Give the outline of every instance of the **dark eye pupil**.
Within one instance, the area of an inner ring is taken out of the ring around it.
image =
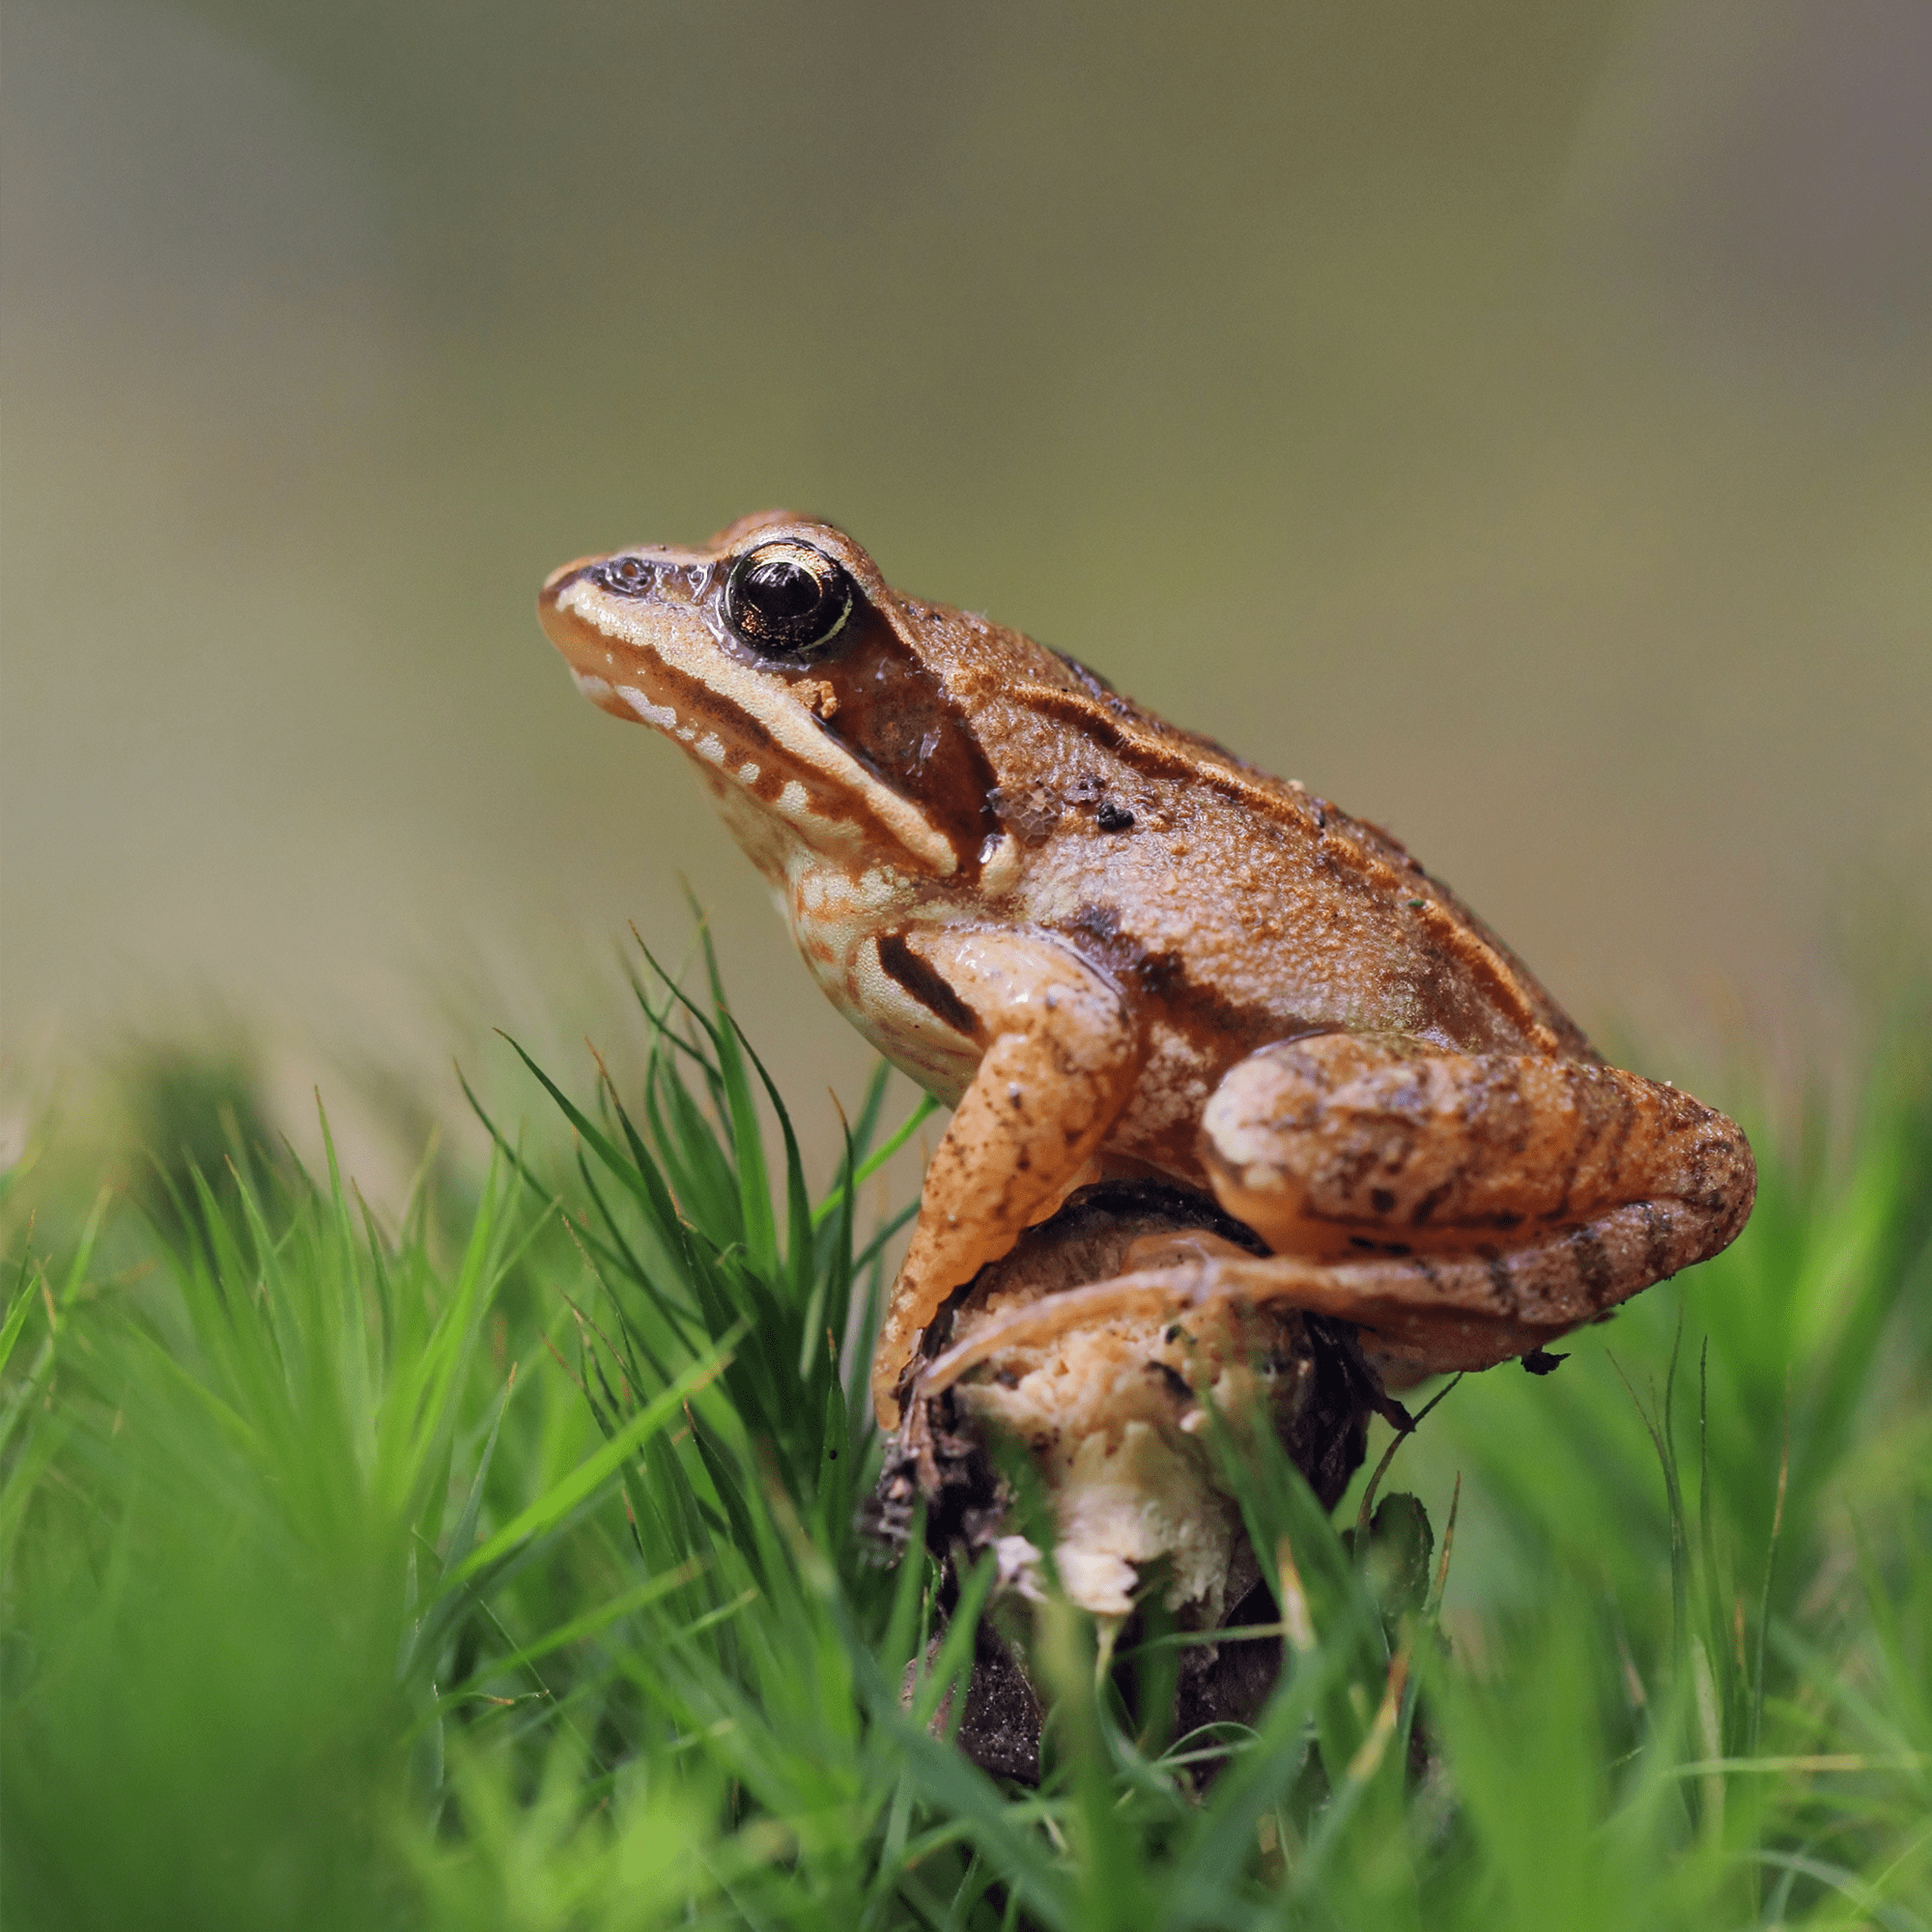
[[[810,614],[823,597],[823,584],[810,572],[789,559],[781,558],[760,562],[748,574],[740,593],[746,603],[774,623],[791,623]]]
[[[740,559],[727,581],[724,612],[730,627],[743,641],[765,654],[795,655],[828,644],[842,628],[852,609],[853,587],[848,575],[831,556],[802,542],[782,540],[758,547]]]

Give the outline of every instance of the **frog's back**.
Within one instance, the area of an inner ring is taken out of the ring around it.
[[[1078,664],[1033,646],[1049,676],[1002,694],[1009,716],[992,738],[1009,755],[995,758],[1003,818],[1033,847],[1023,891],[1031,919],[1065,936],[1159,1012],[1164,1025],[1223,1065],[1286,1034],[1329,1025],[1404,1032],[1467,1051],[1531,1051],[1596,1060],[1582,1034],[1505,944],[1388,834],[1142,708]]]

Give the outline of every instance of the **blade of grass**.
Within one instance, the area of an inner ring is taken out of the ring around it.
[[[688,1398],[715,1378],[726,1362],[735,1335],[727,1335],[626,1423],[619,1433],[524,1509],[498,1532],[445,1574],[441,1587],[450,1588],[467,1581],[529,1540],[555,1525],[591,1495],[649,1437],[665,1428],[681,1409]]]

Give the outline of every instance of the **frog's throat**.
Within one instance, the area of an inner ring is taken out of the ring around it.
[[[602,709],[644,724],[678,742],[694,759],[729,781],[815,847],[852,848],[887,838],[922,870],[951,878],[963,864],[954,842],[915,805],[880,781],[828,734],[782,680],[730,658],[704,625],[653,621],[647,602],[629,611],[598,596],[591,584],[582,578],[559,586],[541,611],[547,632],[569,665],[580,690]]]

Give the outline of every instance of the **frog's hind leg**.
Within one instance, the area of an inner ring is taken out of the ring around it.
[[[1748,1214],[1755,1176],[1748,1148],[1735,1124],[1679,1091],[1617,1070],[1553,1057],[1452,1054],[1406,1037],[1333,1033],[1266,1047],[1230,1070],[1204,1113],[1203,1156],[1221,1205],[1276,1251],[1266,1257],[1212,1251],[1195,1235],[1192,1254],[1145,1248],[1117,1278],[1063,1292],[980,1326],[925,1369],[923,1386],[931,1393],[1006,1350],[1044,1343],[1077,1325],[1122,1318],[1179,1318],[1220,1302],[1295,1307],[1355,1323],[1368,1360],[1397,1383],[1432,1373],[1483,1368],[1537,1350],[1652,1284],[1723,1248]]]
[[[1478,1369],[1536,1350],[1657,1281],[1720,1250],[1741,1227],[1752,1201],[1754,1171],[1746,1139],[1731,1122],[1677,1090],[1613,1069],[1549,1056],[1457,1055],[1406,1037],[1332,1033],[1266,1047],[1230,1070],[1204,1113],[1203,1156],[1221,1205],[1276,1251],[1254,1257],[1193,1235],[1169,1253],[1148,1243],[1116,1278],[1062,1292],[985,1323],[925,1367],[921,1385],[932,1394],[1009,1348],[1041,1345],[1076,1326],[1122,1318],[1181,1319],[1219,1303],[1294,1307],[1355,1323],[1368,1360],[1398,1384],[1433,1373]]]
[[[935,1395],[973,1370],[1010,1350],[1040,1347],[1074,1328],[1122,1319],[1187,1321],[1223,1305],[1258,1310],[1284,1305],[1355,1324],[1364,1359],[1395,1388],[1434,1374],[1483,1369],[1534,1351],[1600,1316],[1634,1290],[1600,1289],[1598,1283],[1657,1280],[1657,1227],[1641,1208],[1625,1208],[1494,1255],[1380,1257],[1334,1264],[1287,1255],[1214,1258],[1138,1271],[1058,1293],[982,1323],[926,1366],[919,1381],[922,1395]]]
[[[1119,1319],[1176,1319],[1221,1304],[1293,1307],[1355,1323],[1367,1360],[1397,1382],[1433,1373],[1483,1368],[1538,1350],[1653,1283],[1721,1250],[1744,1223],[1753,1196],[1754,1169],[1745,1137],[1730,1121],[1677,1090],[1616,1069],[1548,1056],[1454,1054],[1408,1037],[1332,1033],[1265,1047],[1229,1071],[1204,1113],[1202,1154],[1220,1204],[1276,1252],[1253,1257],[1190,1235],[1173,1254],[1146,1249],[1116,1278],[1064,1291],[982,1324],[925,1367],[920,1384],[929,1396],[1008,1349],[1044,1344],[1077,1326]]]
[[[1262,1049],[1230,1070],[1204,1111],[1201,1152],[1221,1204],[1279,1253],[1341,1260],[1373,1255],[1444,1254],[1534,1243],[1546,1233],[1579,1228],[1622,1205],[1648,1203],[1653,1279],[1718,1252],[1742,1226],[1752,1200],[1755,1169],[1745,1137],[1733,1122],[1678,1089],[1600,1065],[1541,1055],[1453,1053],[1405,1036],[1337,1033],[1302,1037]]]

